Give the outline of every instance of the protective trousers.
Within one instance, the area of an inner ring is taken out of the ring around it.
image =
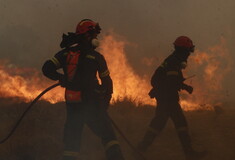
[[[94,102],[88,102],[86,103],[82,102],[80,103],[67,103],[67,117],[64,130],[64,153],[63,160],[79,160],[79,153],[81,145],[81,139],[82,131],[85,123],[97,136],[99,136],[100,137],[104,146],[106,154],[107,159],[110,160],[124,160],[117,140],[113,129],[106,110],[101,108]]]
[[[178,101],[178,99],[173,100],[173,99],[170,100],[162,100],[164,101],[159,100],[157,106],[156,110],[155,115],[150,124],[150,126],[145,135],[142,141],[139,145],[139,149],[146,151],[147,149],[152,143],[157,135],[161,134],[160,133],[164,128],[168,120],[168,119],[172,119],[173,122],[177,131],[181,144],[185,153],[192,149],[191,145],[191,141],[189,136],[187,124],[186,119],[184,115],[180,105]]]

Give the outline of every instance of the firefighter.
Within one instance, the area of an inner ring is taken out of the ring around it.
[[[172,54],[167,57],[164,61],[156,70],[151,79],[151,83],[152,87],[153,87],[149,93],[150,97],[157,99],[157,106],[156,110],[155,115],[150,124],[149,128],[145,134],[143,140],[139,143],[138,147],[142,152],[146,151],[148,147],[152,144],[156,136],[158,136],[165,126],[168,120],[168,119],[172,119],[176,129],[184,152],[187,159],[200,158],[204,157],[205,152],[198,152],[194,151],[191,144],[191,140],[189,135],[187,122],[184,115],[179,102],[179,96],[178,92],[181,90],[186,90],[191,95],[193,91],[193,87],[184,83],[184,78],[182,73],[182,69],[185,69],[187,65],[187,60],[190,55],[194,50],[195,47],[191,39],[185,36],[180,36],[175,40],[174,45],[175,49]]]
[[[65,87],[65,96],[67,112],[67,116],[64,128],[64,147],[63,160],[75,160],[79,159],[79,152],[81,148],[81,136],[84,125],[85,124],[98,136],[100,137],[104,146],[107,159],[110,160],[124,160],[121,150],[107,113],[107,109],[110,101],[113,90],[112,80],[111,80],[109,71],[104,57],[98,52],[95,49],[99,44],[97,37],[101,30],[99,24],[89,19],[85,19],[78,23],[75,33],[68,33],[67,35],[63,34],[63,39],[60,45],[63,49],[56,54],[52,59],[46,61],[43,66],[42,70],[45,76],[53,80],[59,80],[62,87]],[[56,70],[63,68],[63,74],[62,74]],[[97,76],[97,71],[101,81],[100,85]]]

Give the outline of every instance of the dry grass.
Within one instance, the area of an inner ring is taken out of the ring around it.
[[[54,105],[41,101],[30,111],[12,137],[6,142],[0,145],[0,160],[60,160],[63,149],[62,139],[63,135],[63,127],[65,119],[65,107],[64,103],[59,103]],[[194,147],[198,149],[207,149],[209,153],[205,160],[235,160],[235,110],[224,106],[224,107],[222,112],[206,111],[200,111],[186,112],[186,118],[187,117],[193,141]],[[135,145],[139,142],[148,126],[149,123],[154,114],[155,108],[150,106],[138,106],[137,108],[131,100],[126,99],[122,101],[118,101],[108,109],[111,117],[134,145]],[[145,155],[148,160],[183,160],[183,153],[173,125],[170,120],[160,136],[156,140]],[[17,103],[11,100],[2,99],[4,100],[0,100],[0,138],[3,138],[9,131],[12,126],[27,106],[27,103]],[[104,152],[99,140],[87,127],[84,131],[83,138],[82,152],[84,160],[104,160]],[[118,134],[118,138],[122,147],[122,149],[127,160],[134,160],[132,151]]]

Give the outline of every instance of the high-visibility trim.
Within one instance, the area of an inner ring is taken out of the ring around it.
[[[81,102],[82,101],[81,96],[81,91],[71,91],[73,90],[66,89],[65,92],[65,100],[68,102]]]
[[[108,69],[107,70],[103,72],[99,75],[101,79],[102,78],[108,76],[110,73]]]
[[[111,140],[113,141],[109,141],[104,147],[106,151],[111,147],[114,145],[119,145],[119,142],[116,140]]]
[[[94,89],[95,92],[100,93],[105,93],[105,90]]]
[[[50,60],[57,66],[55,67],[59,68],[61,64],[60,63],[57,59],[57,58],[54,57]]]
[[[149,126],[148,131],[153,133],[157,135],[160,134],[160,131],[151,127],[150,128]]]
[[[64,56],[67,56],[68,54],[68,52],[66,52],[65,51]]]
[[[93,59],[95,59],[95,56],[90,55],[86,55],[86,58]]]
[[[173,76],[171,75],[178,76],[179,74],[179,72],[177,71],[169,71],[165,74],[168,76]]]
[[[188,127],[178,127],[180,128],[176,128],[177,132],[181,132],[188,131]]]
[[[78,152],[68,151],[64,151],[63,154],[63,156],[78,157],[79,157],[80,154]]]
[[[167,62],[164,62],[159,66],[163,68],[167,66]]]

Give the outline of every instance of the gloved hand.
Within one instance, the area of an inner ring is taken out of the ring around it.
[[[106,111],[109,107],[111,98],[112,98],[112,95],[110,94],[106,95],[105,94],[103,101],[102,106],[103,104],[103,106]]]
[[[189,94],[192,94],[193,90],[193,87],[185,84],[184,83],[182,89],[186,90]]]
[[[59,82],[61,87],[66,87],[67,85],[67,81],[66,77],[62,74],[60,74],[59,77]]]
[[[155,98],[157,95],[156,89],[152,88],[149,92],[148,94],[150,97],[151,98]]]
[[[107,94],[105,90],[100,86],[99,86],[94,90],[95,92],[95,94],[98,99],[99,103],[99,106],[104,109],[107,110],[109,106],[112,95],[113,94]]]

